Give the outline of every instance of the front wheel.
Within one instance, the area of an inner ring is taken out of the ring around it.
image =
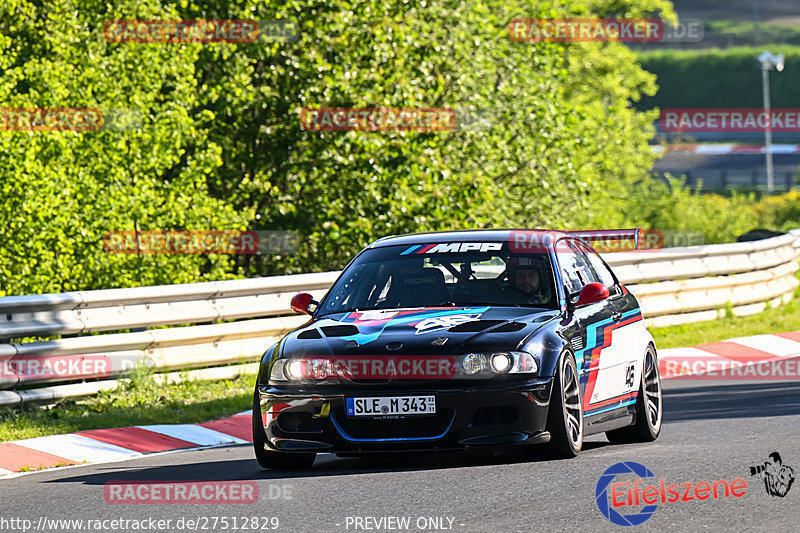
[[[649,345],[645,354],[644,363],[638,397],[635,406],[635,420],[634,425],[606,432],[606,435],[610,442],[617,444],[641,442],[652,442],[658,437],[661,427],[663,410],[660,378],[657,357],[653,346]]]
[[[313,465],[316,455],[313,453],[284,453],[266,449],[266,436],[264,431],[263,422],[261,415],[258,386],[257,384],[254,393],[252,416],[252,420],[253,442],[256,458],[260,466],[266,469],[295,470],[308,469]]]
[[[581,451],[584,433],[582,401],[576,364],[573,355],[566,351],[561,357],[554,377],[547,422],[547,429],[551,435],[550,450],[557,458],[573,458]]]

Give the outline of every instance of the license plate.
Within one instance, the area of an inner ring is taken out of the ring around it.
[[[397,415],[427,415],[436,413],[435,396],[431,395],[425,396],[374,397],[346,398],[346,414],[349,416],[374,416]]]

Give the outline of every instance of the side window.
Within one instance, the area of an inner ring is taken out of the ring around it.
[[[572,241],[562,240],[556,246],[558,262],[561,269],[563,279],[568,289],[571,294],[577,294],[586,284],[600,281],[601,280],[584,253]]]
[[[589,250],[586,255],[597,273],[602,283],[607,286],[612,294],[617,294],[618,289],[615,278],[609,268],[605,264],[596,252]]]

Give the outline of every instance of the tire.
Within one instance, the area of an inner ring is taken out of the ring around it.
[[[635,408],[634,425],[606,432],[606,436],[611,443],[620,444],[655,441],[660,433],[662,421],[663,406],[657,356],[653,346],[649,345],[645,353],[640,386]]]
[[[266,446],[266,436],[263,428],[259,400],[258,386],[257,383],[254,393],[252,416],[253,443],[256,458],[260,466],[265,469],[288,470],[298,470],[309,469],[313,465],[316,455],[315,453],[285,453],[267,449]]]
[[[568,352],[564,352],[559,361],[554,377],[547,419],[547,430],[551,436],[549,447],[551,454],[557,458],[572,458],[579,454],[582,447],[584,433],[582,400],[576,364],[573,355]]]

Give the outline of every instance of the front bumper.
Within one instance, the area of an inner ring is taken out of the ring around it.
[[[261,413],[268,448],[285,452],[325,452],[358,453],[419,450],[424,451],[459,450],[479,446],[503,446],[547,442],[550,436],[544,431],[553,378],[534,378],[508,383],[470,383],[462,385],[434,383],[391,385],[363,385],[354,386],[329,384],[312,388],[259,386]],[[436,395],[437,414],[425,416],[401,416],[370,418],[345,416],[345,397],[420,395]]]

